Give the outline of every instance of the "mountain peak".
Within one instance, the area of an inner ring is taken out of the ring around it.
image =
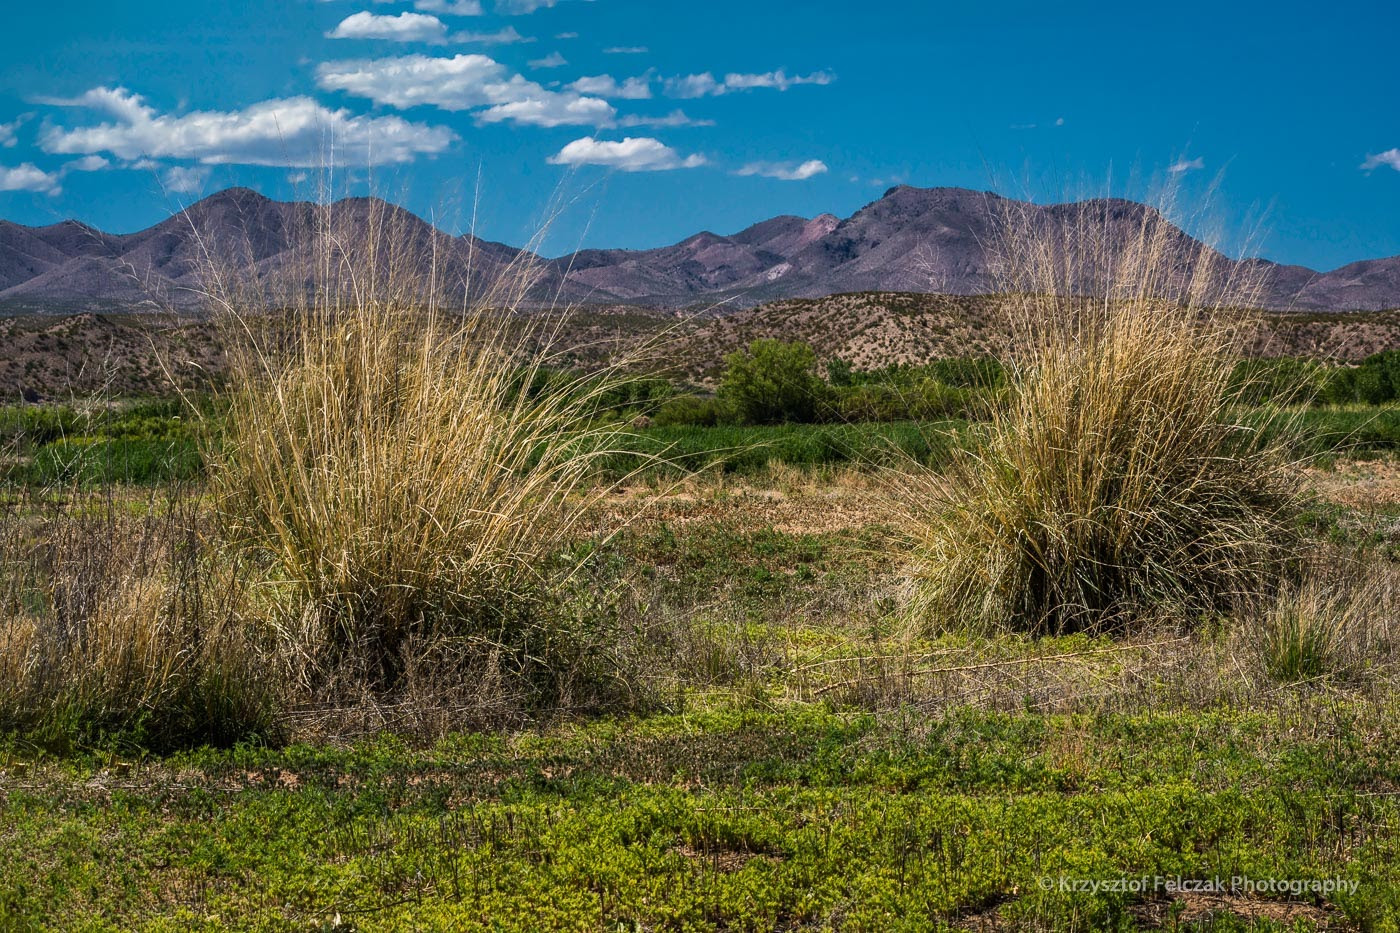
[[[1154,208],[1116,197],[1054,205],[1008,200],[994,193],[963,188],[897,185],[847,219],[826,213],[810,219],[794,215],[775,216],[727,237],[704,231],[671,246],[648,250],[590,250],[544,263],[552,300],[633,303],[662,307],[721,301],[735,308],[780,298],[807,298],[847,292],[891,291],[984,294],[1001,287],[985,244],[996,241],[1008,211],[1052,235],[1071,234],[1086,222],[1103,225],[1110,240],[1140,232],[1142,221],[1160,216]],[[346,231],[365,231],[379,226],[401,240],[406,251],[437,250],[461,281],[485,281],[505,267],[536,260],[533,254],[466,236],[450,237],[402,207],[373,197],[346,198],[331,205],[277,202],[249,188],[233,188],[213,194],[147,231],[112,237],[73,221],[39,229],[0,224],[0,301],[40,311],[61,306],[139,307],[150,298],[145,282],[175,296],[193,296],[211,245],[225,245],[233,261],[249,261],[268,274],[295,267],[298,250],[336,219]],[[1357,263],[1324,275],[1299,267],[1266,265],[1264,307],[1375,310],[1400,306],[1400,257]],[[1174,226],[1169,233],[1183,261],[1193,262],[1207,247]]]
[[[273,200],[251,188],[243,187],[232,187],[210,195],[196,202],[190,207],[211,206],[226,204],[233,204],[240,205],[269,203]]]

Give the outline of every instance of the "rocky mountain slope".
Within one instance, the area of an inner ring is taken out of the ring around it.
[[[228,293],[240,287],[274,292],[303,289],[329,237],[355,258],[383,271],[392,268],[455,293],[481,295],[505,282],[531,305],[630,303],[658,307],[744,308],[775,300],[871,291],[974,295],[994,292],[1007,283],[997,272],[993,245],[1004,240],[1008,216],[1033,234],[1091,228],[1108,243],[1129,242],[1148,223],[1161,223],[1167,250],[1184,277],[1205,258],[1219,263],[1227,277],[1237,273],[1259,283],[1257,305],[1284,310],[1378,310],[1400,307],[1400,256],[1358,262],[1327,273],[1255,260],[1237,262],[1221,257],[1141,204],[1114,198],[1041,206],[964,189],[898,187],[845,220],[827,214],[811,219],[782,215],[726,237],[705,231],[669,247],[647,250],[588,250],[549,260],[497,243],[445,234],[402,208],[368,197],[325,205],[275,202],[247,189],[233,189],[211,196],[148,230],[117,237],[71,221],[43,228],[0,222],[0,309],[56,311],[199,307],[209,291]],[[529,268],[529,288],[516,287],[520,270]],[[369,231],[390,232],[372,239]]]

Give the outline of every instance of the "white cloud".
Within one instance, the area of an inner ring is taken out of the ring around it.
[[[1383,166],[1388,166],[1400,172],[1400,148],[1394,148],[1377,154],[1369,154],[1360,167],[1362,170],[1370,171]]]
[[[575,32],[561,32],[554,37],[558,40],[571,40],[579,38],[579,33]]]
[[[669,96],[688,99],[709,96],[717,96],[736,91],[759,89],[771,89],[786,91],[795,86],[808,85],[830,85],[836,78],[831,72],[823,71],[810,74],[789,76],[783,69],[772,72],[757,74],[729,73],[721,81],[709,72],[667,79],[665,83],[666,92]]]
[[[500,104],[479,113],[476,117],[479,124],[511,122],[521,125],[548,127],[571,126],[606,126],[612,123],[616,111],[601,99],[546,92],[547,96],[536,97]]]
[[[711,73],[705,73],[665,79],[665,91],[668,96],[689,99],[720,95],[726,92],[722,85]]]
[[[25,114],[9,123],[0,124],[0,148],[12,148],[16,146],[18,141],[17,136],[18,130],[31,118],[33,114]]]
[[[191,167],[175,166],[170,168],[162,175],[162,182],[167,190],[174,193],[194,194],[203,191],[211,170],[205,167]]]
[[[1168,171],[1173,174],[1182,174],[1193,171],[1205,169],[1205,163],[1203,158],[1199,157],[1189,160],[1182,159],[1169,166]]]
[[[90,172],[99,171],[108,168],[111,164],[109,160],[101,156],[90,155],[68,163],[62,167],[62,173],[66,174],[73,171],[82,172]]]
[[[531,68],[540,69],[552,69],[566,66],[568,62],[560,52],[556,51],[543,58],[533,60],[528,63]]]
[[[61,193],[60,178],[58,174],[46,172],[27,162],[13,168],[0,166],[0,191],[27,191],[55,195]]]
[[[601,141],[589,136],[570,143],[548,161],[552,164],[574,167],[585,166],[600,166],[627,172],[660,171],[698,167],[707,163],[704,157],[695,155],[682,158],[675,150],[653,138],[626,138],[621,141]]]
[[[51,126],[40,139],[44,151],[57,154],[86,154],[109,153],[121,159],[162,158],[189,159],[208,164],[238,164],[297,167],[402,163],[446,150],[458,137],[449,129],[405,121],[398,117],[357,116],[344,109],[330,110],[307,96],[264,101],[236,111],[198,111],[179,116],[160,114],[139,96],[121,88],[95,88],[75,100],[49,101],[63,106],[84,107],[106,113],[112,120],[93,126],[70,128]]]
[[[617,119],[613,125],[620,127],[639,127],[662,128],[689,127],[707,127],[716,125],[713,120],[693,119],[681,110],[676,110],[667,115],[659,117],[651,117],[640,115],[630,115]]]
[[[452,34],[449,38],[449,42],[491,45],[504,45],[535,42],[535,40],[521,34],[513,27],[506,27],[495,32],[461,32]]]
[[[616,55],[628,55],[645,54],[649,52],[649,48],[645,46],[613,46],[602,49],[605,54]]]
[[[552,8],[561,0],[496,0],[494,7],[495,13],[507,15],[523,15],[532,13],[542,8]]]
[[[817,72],[804,76],[788,76],[783,69],[777,71],[759,74],[741,74],[731,73],[726,75],[724,84],[727,89],[738,90],[761,88],[768,88],[785,91],[795,86],[806,85],[826,86],[834,82],[836,76],[826,71]]]
[[[481,0],[415,0],[414,6],[417,10],[430,13],[436,13],[453,16],[481,16],[484,12]],[[399,0],[370,0],[377,4],[395,3]],[[320,0],[320,2],[334,2],[334,0]]]
[[[580,77],[566,87],[578,93],[607,98],[637,100],[652,98],[650,75],[629,78],[619,83],[614,77],[606,75]]]
[[[734,173],[741,176],[759,176],[788,181],[803,181],[828,172],[828,166],[820,160],[809,160],[799,164],[795,162],[759,162],[747,164]]]
[[[477,119],[483,123],[509,122],[543,126],[578,125],[610,125],[617,112],[607,101],[570,92],[552,91],[511,71],[485,54],[464,54],[448,58],[413,55],[393,58],[325,63],[318,68],[318,84],[324,89],[341,91],[400,109],[431,105],[447,111],[478,110]]]
[[[404,12],[397,15],[379,15],[364,11],[350,15],[326,36],[333,39],[374,39],[401,42],[417,42],[442,43],[446,41],[447,27],[437,17],[420,13]]]
[[[480,0],[415,0],[415,8],[421,11],[453,16],[482,16],[484,11]]]

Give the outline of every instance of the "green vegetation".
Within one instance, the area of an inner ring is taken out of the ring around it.
[[[142,484],[196,480],[204,474],[200,448],[203,431],[199,418],[180,400],[155,400],[77,409],[69,406],[17,405],[0,407],[0,446],[12,451],[17,461],[6,466],[7,480],[30,485],[69,486],[98,486],[111,483]],[[208,415],[216,414],[211,401],[200,400],[196,409]]]
[[[35,766],[9,796],[0,849],[0,921],[7,925],[131,929],[750,930],[837,928],[856,931],[955,930],[979,919],[1009,928],[1130,929],[1160,925],[1183,908],[1168,895],[1061,891],[1058,879],[1343,879],[1357,888],[1292,905],[1276,895],[1241,897],[1207,925],[1198,908],[1183,929],[1311,929],[1334,923],[1389,930],[1400,908],[1396,800],[1371,791],[1375,781],[1400,779],[1394,735],[1376,741],[1362,712],[1329,706],[1318,722],[1305,712],[1022,716],[972,710],[939,718],[842,712],[815,705],[772,712],[739,709],[595,724],[541,735],[454,737],[420,752],[387,737],[342,750],[308,746],[179,756],[160,762],[93,760]]]
[[[1243,361],[1236,365],[1233,382],[1241,400],[1253,404],[1282,401],[1286,403],[1299,402],[1317,405],[1387,405],[1400,400],[1400,350],[1387,350],[1368,357],[1355,366],[1333,365],[1300,358],[1274,358]]]
[[[734,412],[741,424],[812,423],[819,413],[830,406],[827,387],[816,375],[816,355],[806,343],[786,343],[771,339],[758,339],[746,350],[729,355],[720,384],[719,396]]]

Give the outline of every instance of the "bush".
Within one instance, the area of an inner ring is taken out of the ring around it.
[[[722,401],[714,398],[704,398],[696,396],[678,396],[668,400],[660,406],[653,419],[654,426],[659,428],[681,426],[713,427],[734,421],[733,415]]]
[[[1234,366],[1231,378],[1232,395],[1240,402],[1247,405],[1311,403],[1325,399],[1332,379],[1330,369],[1314,361],[1295,358],[1264,358],[1241,361]]]
[[[919,589],[915,615],[927,626],[949,623],[1044,634],[1111,627],[1141,613],[1169,612],[1190,618],[1234,611],[1275,589],[1293,557],[1296,479],[1281,453],[1261,441],[1258,431],[1236,422],[1231,401],[1235,333],[1211,313],[1231,284],[1210,281],[1210,254],[1199,254],[1196,277],[1182,283],[1170,225],[1157,212],[1147,212],[1139,229],[1126,233],[1086,216],[1061,243],[1042,233],[1019,233],[1010,239],[1009,267],[1020,279],[1008,283],[1003,308],[1017,352],[1011,396],[994,412],[981,446],[958,456],[946,480],[934,476],[913,493],[931,495],[930,510],[914,503]],[[1103,292],[1075,298],[1092,282]]]
[[[910,401],[890,385],[870,384],[857,386],[840,391],[838,395],[837,410],[841,420],[850,423],[875,422],[890,422],[910,419]]]
[[[767,338],[754,341],[747,349],[728,355],[719,390],[720,397],[744,424],[811,423],[830,408],[831,399],[827,385],[816,374],[816,356],[811,347],[802,342],[789,343]]]
[[[914,395],[911,415],[922,420],[933,420],[951,418],[970,418],[985,414],[990,403],[986,401],[985,396],[972,389],[951,386],[932,378],[925,378],[917,386]]]

